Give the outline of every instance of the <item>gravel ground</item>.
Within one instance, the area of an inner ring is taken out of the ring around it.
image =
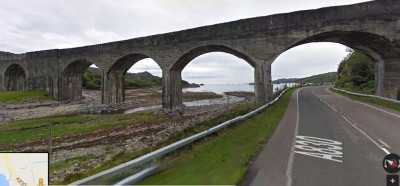
[[[43,101],[36,103],[6,104],[0,104],[0,124],[14,121],[41,118],[47,117],[64,116],[79,114],[82,109],[90,105],[99,105],[101,102],[101,92],[98,90],[83,90],[83,99],[79,101],[66,102],[52,101]],[[146,87],[148,88],[132,89],[126,90],[126,101],[134,101],[134,103],[125,109],[158,105],[162,105],[161,94],[161,87]],[[192,101],[202,99],[209,97],[215,98],[214,93],[184,93],[184,101]]]

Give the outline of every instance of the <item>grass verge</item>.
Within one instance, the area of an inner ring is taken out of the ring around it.
[[[150,148],[144,149],[139,151],[131,152],[126,151],[115,155],[111,158],[111,160],[104,163],[98,167],[84,173],[78,173],[69,175],[65,178],[63,182],[51,184],[68,184],[80,179],[84,178],[97,173],[111,168],[141,156],[155,150],[168,145],[175,142],[193,135],[208,129],[216,125],[233,118],[247,113],[257,108],[260,105],[252,104],[246,105],[241,105],[231,108],[227,113],[223,113],[212,119],[207,120],[200,123],[194,126],[187,127],[181,131],[177,132],[173,134],[165,141],[161,142]],[[106,183],[100,183],[103,184],[108,184]]]
[[[66,159],[68,160],[58,162],[50,165],[51,174],[52,173],[60,170],[64,170],[69,166],[73,164],[79,163],[86,160],[95,158],[95,155],[91,154],[88,154],[90,155],[75,157],[76,158]],[[88,168],[86,167],[82,167],[82,166],[79,168]]]
[[[68,117],[48,118],[14,122],[2,125],[0,129],[0,143],[15,143],[48,138],[49,131],[48,124],[57,124],[52,127],[53,137],[58,137],[93,131],[125,125],[130,125],[141,122],[150,121],[158,121],[166,118],[163,114],[143,113],[133,113],[129,114],[108,116],[82,116]]]
[[[175,160],[163,167],[159,173],[140,182],[137,184],[150,184],[155,185],[172,184],[182,184],[186,185],[193,184],[205,185],[210,184],[237,184],[243,177],[249,167],[248,162],[261,151],[267,141],[272,135],[284,114],[288,105],[291,95],[295,89],[291,89],[275,104],[259,115],[245,121],[233,130],[224,129],[218,138],[214,138],[208,141],[196,145],[193,151],[186,151],[180,155]]]
[[[3,103],[16,103],[35,102],[45,100],[54,100],[54,98],[44,91],[0,91],[0,102]]]
[[[36,128],[46,126],[51,123],[52,124],[61,124],[76,123],[80,123],[89,121],[94,119],[97,117],[85,116],[74,116],[70,117],[66,117],[48,118],[35,119],[31,120],[26,120],[18,121],[0,125],[0,132],[13,131],[24,130]]]
[[[336,90],[332,88],[330,88],[330,91],[335,93],[352,99],[359,100],[365,102],[367,102],[375,104],[391,109],[395,110],[400,111],[400,104],[377,98],[372,97],[368,97],[358,96],[350,94]]]

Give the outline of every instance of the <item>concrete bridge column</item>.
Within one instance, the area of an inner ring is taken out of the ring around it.
[[[400,100],[400,58],[395,58],[397,59],[385,59],[383,64],[377,64],[376,67],[378,67],[377,71],[379,72],[376,78],[378,81],[376,89],[376,93],[377,95],[393,99]]]
[[[382,88],[383,90],[383,85],[384,65],[383,61],[377,61],[379,62],[375,62],[375,73],[374,71],[375,77],[375,95],[380,96],[381,94]]]
[[[125,101],[124,92],[125,91],[124,76],[125,72],[121,70],[115,70],[107,72],[103,71],[102,76],[102,89],[101,87],[102,93],[102,102],[103,104],[107,104],[120,103]]]
[[[267,102],[268,101],[272,100],[272,90],[273,92],[271,77],[271,64],[267,64],[256,65],[255,67],[254,74],[255,79],[254,81],[254,85],[255,99],[256,103],[263,104]]]
[[[163,85],[162,90],[162,96],[163,108],[174,108],[174,107],[182,105],[182,86],[181,71],[173,70],[168,70],[170,69],[164,70],[163,68],[162,81]]]
[[[92,63],[85,60],[78,60],[68,64],[62,71],[60,76],[56,80],[58,83],[57,87],[60,89],[56,92],[58,92],[58,96],[59,100],[63,101],[67,101],[80,100],[82,97],[82,76],[86,70]]]
[[[75,73],[77,74],[70,74],[67,76],[62,76],[61,81],[61,87],[60,96],[59,100],[63,101],[67,101],[80,100],[82,97],[82,77],[80,73]]]
[[[0,91],[3,91],[4,90],[3,86],[4,88],[3,83],[3,79],[1,75],[0,76]]]

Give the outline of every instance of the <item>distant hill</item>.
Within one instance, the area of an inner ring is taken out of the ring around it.
[[[129,79],[140,78],[145,79],[160,78],[160,77],[152,75],[152,74],[146,71],[145,72],[135,73],[127,72],[125,75],[125,79]],[[86,73],[88,73],[92,75],[100,75],[101,77],[101,73],[97,68],[89,67],[86,71]]]
[[[332,83],[336,81],[337,77],[337,72],[330,72],[322,74],[321,74],[303,78],[287,78],[279,79],[272,81],[274,84],[285,83]]]
[[[145,72],[135,73],[129,73],[129,72],[125,74],[125,78],[128,79],[141,78],[143,79],[160,78],[160,77],[152,75],[152,74],[146,71]]]
[[[14,54],[10,52],[0,51],[0,54]]]
[[[128,88],[142,87],[151,86],[161,86],[162,84],[162,78],[157,76],[155,76],[150,73],[146,71],[144,72],[137,73],[133,73],[127,72],[125,75],[125,87]],[[83,76],[83,80],[82,85],[84,88],[91,89],[100,89],[101,87],[101,75],[100,71],[96,68],[89,67],[86,71]],[[186,81],[182,80],[182,86],[187,87],[197,87],[200,85],[195,84],[191,84]]]
[[[281,78],[283,79],[279,79],[272,81],[273,84],[286,83],[294,83],[298,81],[300,79],[298,78]]]

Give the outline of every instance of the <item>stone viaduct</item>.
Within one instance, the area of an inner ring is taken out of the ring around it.
[[[376,95],[400,100],[400,0],[377,0],[369,2],[352,5],[332,7],[252,18],[169,33],[102,44],[66,49],[58,49],[15,54],[4,52],[0,52],[0,90],[45,90],[60,101],[76,100],[82,98],[82,75],[91,64],[95,64],[102,72],[102,102],[106,104],[124,102],[124,75],[130,67],[140,60],[151,57],[162,68],[163,90],[162,96],[164,108],[171,108],[182,104],[181,72],[190,61],[200,55],[211,52],[225,52],[236,56],[245,60],[254,68],[255,96],[257,102],[265,102],[272,95],[271,72],[271,65],[278,56],[285,51],[296,46],[312,42],[331,42],[340,43],[363,52],[376,61]]]

